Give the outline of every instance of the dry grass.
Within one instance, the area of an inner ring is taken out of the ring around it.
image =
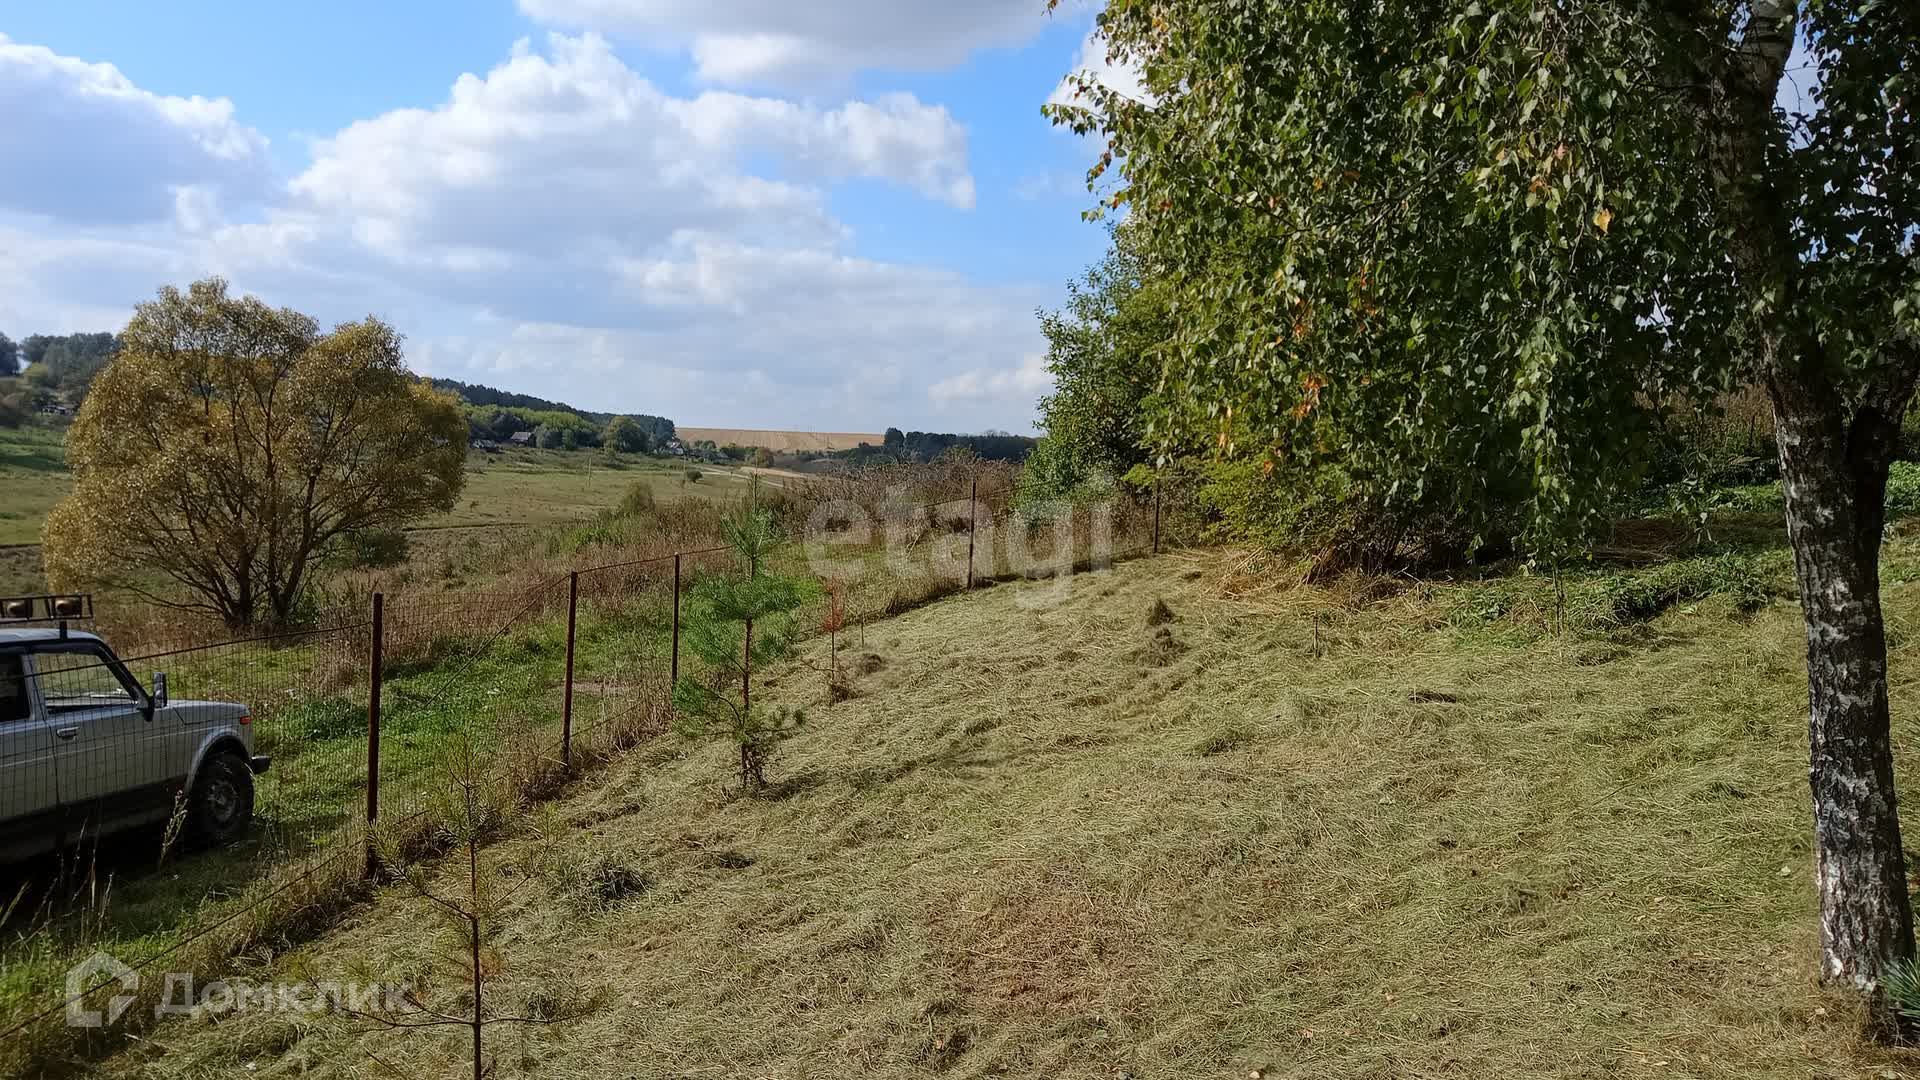
[[[976,1076],[1901,1076],[1917,1071],[1915,1057],[1862,1044],[1844,1004],[1815,988],[1798,616],[1781,605],[1741,622],[1707,605],[1664,617],[1631,642],[1501,644],[1446,628],[1415,594],[1278,590],[1252,597],[1226,558],[1143,561],[1066,581],[1004,584],[868,627],[851,700],[832,705],[811,669],[775,673],[772,693],[812,709],[811,731],[782,748],[768,799],[734,798],[721,750],[661,740],[616,764],[537,831],[560,840],[572,867],[525,897],[497,938],[502,1008],[597,1001],[585,1019],[500,1040],[498,1074],[578,1077],[931,1075]],[[392,1035],[343,1017],[246,1016],[166,1027],[102,1071],[120,1077],[377,1076],[368,1050],[414,1077],[454,1075],[464,1066],[453,1038]],[[269,967],[314,977],[434,975],[410,904],[385,901]],[[1912,644],[1894,653],[1896,717],[1913,716]],[[1920,588],[1890,587],[1896,619],[1920,615]],[[1182,647],[1164,666],[1141,661],[1163,629]]]
[[[884,441],[883,434],[865,433],[778,431],[743,429],[676,427],[676,434],[687,445],[710,440],[719,446],[763,447],[776,452],[819,452],[854,449],[863,443],[879,447]]]

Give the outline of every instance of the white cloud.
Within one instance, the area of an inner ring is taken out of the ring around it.
[[[1039,0],[553,0],[519,0],[522,12],[542,22],[608,31],[644,41],[690,47],[701,79],[734,85],[808,85],[840,80],[861,69],[936,70],[959,64],[978,49],[1023,44],[1045,28],[1047,15]]]
[[[175,213],[180,190],[195,189],[189,200],[206,200],[217,189],[245,199],[261,195],[268,181],[267,139],[237,121],[229,100],[161,96],[135,86],[114,65],[89,63],[0,36],[0,195],[0,206],[75,223],[126,224],[164,220]]]
[[[993,404],[1010,408],[1023,404],[1029,405],[1054,387],[1054,378],[1047,368],[1044,355],[1032,354],[1016,368],[975,368],[936,382],[928,390],[928,398],[942,410],[961,405]]]
[[[221,273],[241,289],[332,322],[376,313],[404,330],[415,368],[569,401],[583,408],[661,413],[689,423],[849,430],[944,423],[958,429],[1024,426],[1031,402],[949,396],[936,411],[926,389],[955,371],[989,371],[1042,345],[1032,311],[1053,298],[1047,288],[989,286],[949,271],[863,259],[851,253],[852,233],[827,210],[832,183],[868,178],[918,191],[941,213],[973,205],[966,132],[945,109],[902,94],[832,105],[716,91],[682,97],[656,88],[592,35],[521,46],[490,73],[462,76],[436,108],[397,110],[360,121],[314,143],[313,160],[266,205],[192,176],[175,178],[142,226],[55,224],[0,188],[0,318],[11,335],[115,326],[158,286]],[[12,164],[32,169],[59,149],[31,147]]]
[[[820,241],[835,234],[819,192],[803,182],[863,177],[898,182],[959,207],[972,206],[966,133],[945,111],[903,94],[829,110],[775,99],[715,92],[684,100],[664,93],[619,61],[602,38],[553,36],[549,57],[520,42],[511,58],[483,77],[463,75],[446,103],[432,110],[404,109],[359,122],[317,145],[315,163],[292,182],[292,192],[314,211],[351,218],[363,243],[396,257],[438,246],[551,255],[595,250],[612,253],[647,247],[685,229],[737,231],[768,239]],[[789,177],[769,178],[746,172],[747,157],[775,158]]]

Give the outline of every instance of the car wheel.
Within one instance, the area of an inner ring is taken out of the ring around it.
[[[194,838],[202,844],[213,846],[228,844],[242,835],[250,823],[253,812],[254,794],[253,775],[246,761],[231,753],[218,753],[205,763],[195,783],[188,810],[190,830]]]

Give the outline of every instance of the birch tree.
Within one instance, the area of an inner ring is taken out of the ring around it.
[[[1920,276],[1913,246],[1920,202],[1914,111],[1920,52],[1920,5],[1883,0],[1109,0],[1098,24],[1114,63],[1140,69],[1145,92],[1128,97],[1086,76],[1054,118],[1109,143],[1095,177],[1106,211],[1127,207],[1145,257],[1173,288],[1176,325],[1149,429],[1162,444],[1201,434],[1228,455],[1307,459],[1333,452],[1385,490],[1411,496],[1444,471],[1505,455],[1529,464],[1528,541],[1541,552],[1594,532],[1640,476],[1660,409],[1705,405],[1735,386],[1764,385],[1776,417],[1791,542],[1805,617],[1821,966],[1826,979],[1864,993],[1889,1024],[1882,977],[1915,949],[1893,780],[1878,564],[1888,470],[1920,370]],[[1469,484],[1457,496],[1470,516],[1477,497]]]

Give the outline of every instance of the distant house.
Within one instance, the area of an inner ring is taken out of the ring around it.
[[[470,449],[489,454],[497,453],[500,449],[499,443],[490,439],[478,439],[470,442]]]
[[[685,448],[678,438],[669,439],[665,446],[667,452],[676,456],[684,456],[686,452]]]
[[[533,444],[533,431],[521,431],[511,434],[509,441],[513,444],[519,446],[528,446]]]
[[[73,411],[70,407],[62,404],[50,404],[42,407],[39,412],[43,414],[50,415],[68,416],[72,415]]]

